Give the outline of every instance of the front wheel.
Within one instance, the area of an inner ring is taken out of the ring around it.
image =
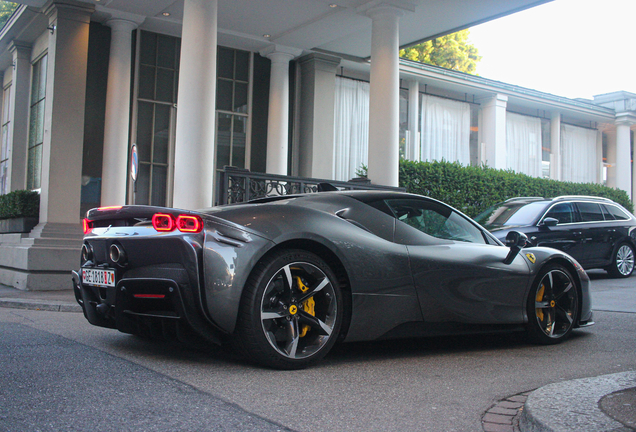
[[[529,339],[534,343],[545,344],[556,344],[567,338],[576,324],[578,318],[579,294],[576,283],[568,269],[558,264],[552,264],[543,269],[538,275],[529,295],[527,308],[528,318],[527,331]]]
[[[271,255],[258,264],[246,284],[241,303],[241,308],[235,336],[236,343],[247,357],[263,365],[279,369],[296,369],[305,367],[325,356],[337,340],[343,317],[342,297],[335,274],[324,261],[314,254],[300,250],[284,250]]]
[[[633,273],[635,264],[635,255],[634,248],[628,243],[620,243],[614,254],[611,265],[607,270],[610,276],[617,278],[624,278],[628,277]]]

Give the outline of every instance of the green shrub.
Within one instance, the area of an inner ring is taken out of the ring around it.
[[[633,213],[633,204],[625,191],[611,188],[599,184],[589,183],[583,184],[531,177],[523,174],[481,166],[463,166],[458,163],[444,162],[417,162],[402,160],[400,164],[400,186],[405,188],[407,192],[428,196],[444,202],[460,210],[469,216],[474,217],[491,206],[511,198],[528,196],[539,197],[553,197],[565,195],[584,195],[605,197],[619,203]]]
[[[17,190],[4,195],[0,195],[0,219],[4,219],[24,217],[39,217],[39,213],[40,195],[36,192],[28,190]]]

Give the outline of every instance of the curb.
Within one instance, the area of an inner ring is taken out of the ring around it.
[[[53,301],[39,301],[11,298],[0,298],[0,307],[20,309],[37,310],[63,312],[82,312],[81,306],[78,304],[74,304],[65,302]]]
[[[519,432],[518,425],[519,417],[524,408],[528,395],[532,392],[528,391],[515,395],[511,396],[499,401],[486,411],[482,418],[482,427],[485,432]]]
[[[606,415],[599,407],[599,402],[604,396],[621,390],[625,390],[636,386],[636,371],[632,371],[580,379],[547,385],[529,393],[518,423],[522,432],[564,432],[568,431],[593,432],[624,431],[629,430],[622,424]]]

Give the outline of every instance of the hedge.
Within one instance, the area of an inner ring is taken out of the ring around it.
[[[565,195],[583,195],[605,197],[619,203],[633,213],[633,204],[626,192],[593,183],[576,183],[537,178],[507,170],[499,170],[485,166],[463,166],[456,162],[417,162],[401,160],[399,178],[400,186],[405,188],[407,192],[428,196],[444,202],[460,210],[470,217],[474,217],[491,206],[514,197],[555,197]]]
[[[28,190],[17,190],[4,195],[0,195],[0,219],[4,219],[26,217],[39,217],[39,213],[40,195],[36,192]]]

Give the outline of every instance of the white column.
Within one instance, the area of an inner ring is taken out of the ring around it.
[[[627,192],[628,196],[632,197],[631,147],[631,143],[630,126],[636,123],[636,116],[628,113],[617,113],[616,128],[616,188],[621,189]]]
[[[105,113],[105,125],[102,170],[101,206],[126,204],[126,193],[127,173],[130,102],[130,86],[132,46],[132,31],[137,27],[137,23],[122,19],[111,19],[105,23],[111,28],[111,38]]]
[[[215,176],[215,117],[217,62],[217,22],[218,0],[185,0],[181,48],[177,114],[173,205],[178,208],[193,209],[208,207],[213,203],[213,184]]]
[[[616,188],[616,160],[617,138],[617,134],[615,128],[614,130],[609,130],[605,131],[608,139],[607,148],[606,164],[607,162],[607,171],[606,186]]]
[[[597,177],[596,182],[603,185],[604,178],[603,173],[604,175],[603,146],[603,133],[601,130],[597,130],[596,154],[597,166]]]
[[[482,103],[482,121],[480,135],[480,143],[482,143],[485,154],[481,156],[484,163],[490,167],[498,169],[506,169],[507,160],[506,139],[506,119],[507,95],[498,94]]]
[[[551,161],[550,159],[550,178],[556,180],[561,180],[562,172],[561,147],[561,114],[557,112],[553,112],[551,116],[550,131]]]
[[[409,88],[408,121],[408,142],[406,146],[407,151],[406,154],[406,158],[410,160],[419,161],[420,159],[420,148],[421,150],[420,137],[418,128],[419,122],[419,82],[414,80],[408,82]]]
[[[289,63],[292,59],[301,54],[301,50],[282,46],[272,45],[259,53],[271,60],[271,73],[270,78],[269,101],[267,143],[266,173],[287,175],[289,128]]]
[[[366,15],[372,19],[372,35],[370,83],[368,170],[368,177],[373,183],[382,185],[399,186],[399,18],[403,14],[402,10],[390,5],[380,5],[366,11]]]
[[[8,171],[8,192],[26,188],[27,154],[29,106],[31,67],[30,59],[31,55],[31,45],[23,42],[11,41],[9,48],[13,58],[13,77],[10,96],[11,125],[9,129],[8,144],[10,151],[10,155]]]
[[[49,35],[45,111],[45,125],[43,143],[40,209],[39,219],[41,227],[35,229],[41,232],[44,224],[71,224],[79,233],[81,183],[84,128],[85,98],[90,17],[95,7],[91,5],[81,6],[54,2],[50,4],[45,13],[49,18],[49,26],[56,29]]]
[[[302,70],[301,80],[300,119],[300,139],[299,176],[329,179],[334,178],[334,133],[335,111],[335,85],[336,69],[340,62],[340,58],[317,53],[312,53],[297,60]]]
[[[632,192],[631,196],[632,202],[636,201],[636,157],[634,157],[632,161],[632,168],[631,172],[632,176]],[[636,154],[636,143],[634,147],[634,154]]]

